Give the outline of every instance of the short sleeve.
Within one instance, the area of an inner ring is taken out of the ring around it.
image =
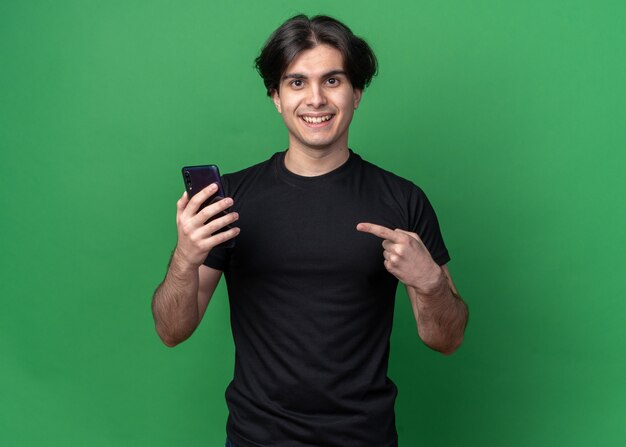
[[[447,248],[443,239],[436,214],[431,204],[423,190],[415,185],[413,185],[409,201],[409,225],[410,231],[418,234],[436,263],[441,266],[449,262],[450,258]]]
[[[228,262],[228,249],[223,247],[214,247],[209,253],[203,264],[214,269],[222,271],[226,269]]]

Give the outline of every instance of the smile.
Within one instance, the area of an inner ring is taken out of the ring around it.
[[[335,115],[331,114],[327,114],[329,115],[315,116],[307,116],[303,115],[299,117],[304,121],[309,124],[320,124],[324,122],[328,121]]]

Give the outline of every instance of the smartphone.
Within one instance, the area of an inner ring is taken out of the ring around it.
[[[199,166],[187,166],[182,168],[182,174],[189,200],[197,193],[211,184],[216,183],[218,187],[217,192],[211,196],[200,206],[200,210],[224,198],[225,196],[218,167],[215,165],[203,165]],[[235,243],[233,238],[216,246],[221,247],[230,248],[234,247]],[[226,215],[228,211],[222,211],[208,220],[207,222],[219,217]],[[216,232],[222,232],[232,228],[229,224]]]

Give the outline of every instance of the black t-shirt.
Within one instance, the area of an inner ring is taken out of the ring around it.
[[[226,194],[234,199],[233,209],[241,215],[237,225],[241,230],[233,249],[213,249],[205,261],[206,266],[224,271],[229,295],[231,323],[236,351],[234,377],[226,392],[229,415],[226,434],[239,447],[320,447],[324,446],[385,447],[397,445],[394,410],[396,387],[387,376],[390,337],[398,280],[384,269],[381,238],[355,230],[358,222],[368,222],[418,233],[435,261],[441,266],[450,260],[433,209],[422,190],[410,182],[367,162],[351,151],[348,161],[333,171],[317,177],[302,177],[288,171],[284,164],[284,152],[276,153],[269,160],[239,172],[222,176]]]

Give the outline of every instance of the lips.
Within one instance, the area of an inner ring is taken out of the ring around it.
[[[307,126],[320,127],[325,125],[336,115],[332,114],[323,114],[321,115],[300,115],[300,119],[305,122]]]

